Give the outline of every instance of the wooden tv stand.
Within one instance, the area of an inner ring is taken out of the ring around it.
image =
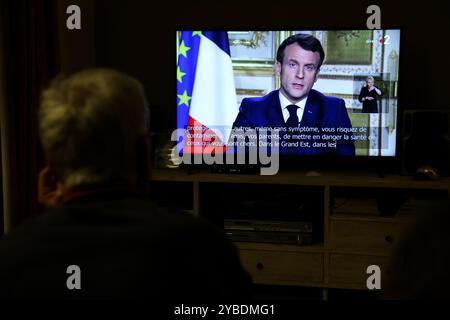
[[[437,199],[447,199],[450,194],[450,178],[444,178],[434,181],[418,181],[409,176],[389,175],[382,178],[366,172],[282,172],[274,176],[230,174],[215,174],[204,171],[195,171],[191,174],[179,169],[155,169],[152,173],[152,186],[157,195],[165,190],[172,195],[173,200],[177,193],[187,194],[186,207],[191,207],[194,216],[202,216],[217,222],[223,218],[214,215],[217,210],[217,195],[221,194],[232,203],[234,195],[242,194],[257,188],[263,192],[287,188],[295,193],[316,192],[322,231],[321,240],[310,246],[263,243],[237,242],[243,265],[252,276],[255,284],[263,284],[318,287],[323,288],[323,299],[327,298],[328,288],[357,289],[367,290],[366,281],[369,276],[366,272],[369,265],[378,265],[381,269],[382,279],[388,265],[389,258],[399,240],[414,220],[415,213],[423,214],[429,211],[429,206]],[[380,199],[383,205],[400,197],[404,199],[403,204],[398,208],[385,208],[383,216],[379,213]]]

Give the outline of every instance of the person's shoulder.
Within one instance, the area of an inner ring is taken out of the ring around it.
[[[142,219],[142,223],[152,229],[157,233],[165,237],[169,236],[174,239],[182,239],[186,242],[199,240],[200,242],[217,241],[224,243],[227,242],[225,234],[219,227],[207,220],[195,216],[179,209],[170,207],[163,207],[151,201],[135,201],[131,208],[136,208],[136,219]]]
[[[335,106],[344,104],[344,100],[341,98],[333,96],[328,96],[316,90],[312,89],[311,88],[310,94],[312,94],[316,100],[317,100],[323,104],[325,106]]]
[[[142,237],[151,240],[165,237],[170,234],[174,238],[187,233],[203,235],[208,233],[212,236],[217,233],[217,227],[174,208],[162,207],[150,200],[132,197],[120,199],[103,201],[95,201],[83,203],[72,203],[61,208],[48,210],[40,215],[28,219],[2,238],[0,242],[0,251],[7,248],[11,249],[21,245],[32,248],[41,243],[46,243],[54,239],[70,242],[73,237],[81,241],[79,234],[85,231],[95,229],[114,230],[120,225],[120,232],[114,232],[116,237]]]
[[[256,107],[260,108],[260,107],[265,105],[269,105],[273,99],[278,97],[277,96],[279,91],[275,90],[263,96],[259,97],[244,98],[241,103],[241,109],[252,109]]]
[[[167,222],[171,221],[168,225],[169,233],[173,234],[173,237],[179,239],[184,239],[184,241],[192,243],[202,247],[207,246],[229,247],[231,243],[222,229],[206,219],[199,217],[195,217],[189,214],[184,213],[180,213],[176,211],[170,211],[166,213],[168,218]]]
[[[59,223],[63,217],[61,214],[62,209],[50,209],[36,216],[26,218],[22,223],[3,236],[0,240],[0,250],[6,246],[17,241],[18,239],[22,242],[29,241],[33,242],[35,237],[39,237],[46,228],[50,225],[55,223]]]
[[[161,206],[150,200],[135,198],[120,199],[104,201],[97,201],[86,203],[73,203],[62,208],[49,210],[39,216],[29,219],[0,239],[0,255],[8,253],[14,255],[20,247],[31,251],[38,247],[44,246],[55,241],[69,245],[76,244],[88,244],[83,234],[89,232],[92,242],[100,241],[101,236],[96,234],[94,230],[112,231],[104,236],[114,239],[127,239],[131,242],[139,238],[146,243],[155,243],[163,239],[172,239],[175,244],[183,241],[191,243],[200,243],[204,241],[221,245],[227,246],[227,237],[220,228],[212,223],[175,208]]]
[[[193,236],[203,236],[220,237],[222,233],[220,229],[209,221],[196,217],[186,211],[181,210],[175,207],[168,206],[164,207],[150,200],[142,199],[132,199],[127,204],[127,212],[130,216],[130,218],[152,229],[157,229],[160,234],[166,233],[178,238],[189,234]]]

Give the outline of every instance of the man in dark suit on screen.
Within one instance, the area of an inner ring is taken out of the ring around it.
[[[325,55],[320,41],[308,34],[296,34],[284,40],[277,50],[276,74],[280,77],[281,85],[280,89],[271,92],[263,97],[243,99],[238,116],[233,124],[233,128],[259,128],[263,127],[284,128],[291,137],[280,141],[280,153],[318,155],[322,154],[345,155],[355,155],[354,143],[351,139],[351,130],[352,126],[343,100],[336,97],[328,97],[312,88],[318,77]],[[347,133],[348,140],[344,138],[343,132]],[[312,135],[321,136],[313,139]],[[284,132],[280,135],[284,137]]]

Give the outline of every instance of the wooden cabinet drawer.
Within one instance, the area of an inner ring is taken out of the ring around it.
[[[323,279],[323,253],[308,253],[286,252],[281,253],[275,252],[247,250],[240,250],[241,260],[244,267],[252,276],[254,283],[263,284],[305,285],[322,283]]]
[[[330,249],[336,251],[344,251],[358,253],[365,253],[385,255],[389,255],[402,236],[408,228],[408,224],[400,223],[392,223],[369,221],[356,221],[332,220],[330,224]]]
[[[378,265],[381,270],[381,288],[383,288],[383,280],[387,270],[387,266],[389,262],[389,257],[355,255],[335,254],[330,254],[329,265],[328,285],[344,288],[363,289],[367,289],[367,284],[366,284],[368,277],[372,274],[367,274],[367,267],[371,265]]]

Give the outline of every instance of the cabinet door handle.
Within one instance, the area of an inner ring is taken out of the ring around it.
[[[390,235],[386,235],[385,238],[386,242],[391,243],[395,242],[394,241],[393,237]]]
[[[262,270],[264,267],[263,263],[259,262],[256,264],[256,268],[259,270]]]

